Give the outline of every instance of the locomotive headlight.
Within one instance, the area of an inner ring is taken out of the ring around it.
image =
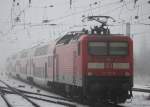
[[[116,69],[129,69],[129,63],[113,63],[113,68]]]
[[[97,63],[91,62],[93,63],[88,63],[88,69],[104,69],[104,63]]]

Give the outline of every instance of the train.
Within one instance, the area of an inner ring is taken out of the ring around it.
[[[87,99],[90,101],[106,101],[118,103],[124,103],[128,99],[132,98],[133,76],[133,40],[128,36],[120,34],[110,34],[107,28],[100,35],[100,32],[94,29],[91,34],[84,30],[78,32],[76,31],[68,33],[56,40],[24,50],[8,58],[7,63],[7,69],[10,75],[39,85],[43,87],[49,88],[51,90],[55,90],[73,98],[77,98],[81,100]]]

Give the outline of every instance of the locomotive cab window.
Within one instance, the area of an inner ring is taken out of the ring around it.
[[[56,43],[57,45],[60,44],[68,44],[70,41],[74,36],[75,35],[66,35]]]
[[[89,42],[88,46],[89,52],[89,54],[94,55],[107,55],[108,51],[107,53],[107,42]]]
[[[128,43],[126,42],[110,42],[109,45],[109,55],[124,55],[122,56],[128,55]]]
[[[105,55],[116,56],[124,56],[128,55],[128,43],[126,42],[89,42],[88,45],[88,51],[90,55],[100,55],[107,56]]]

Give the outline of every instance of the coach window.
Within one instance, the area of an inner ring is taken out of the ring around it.
[[[52,67],[53,63],[53,56],[48,56],[48,67]]]
[[[37,48],[34,55],[37,56],[43,55],[47,54],[48,49],[48,45],[45,45],[45,46]]]
[[[17,55],[13,55],[12,58],[14,61],[17,57]]]
[[[27,54],[27,52],[23,52],[20,57],[23,58],[27,57],[28,52]]]

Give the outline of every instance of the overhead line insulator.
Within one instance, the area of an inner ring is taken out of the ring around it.
[[[139,17],[140,16],[135,16],[135,19],[138,19]]]
[[[31,0],[29,0],[29,4],[31,4]]]
[[[72,0],[70,0],[70,8],[72,8]]]

